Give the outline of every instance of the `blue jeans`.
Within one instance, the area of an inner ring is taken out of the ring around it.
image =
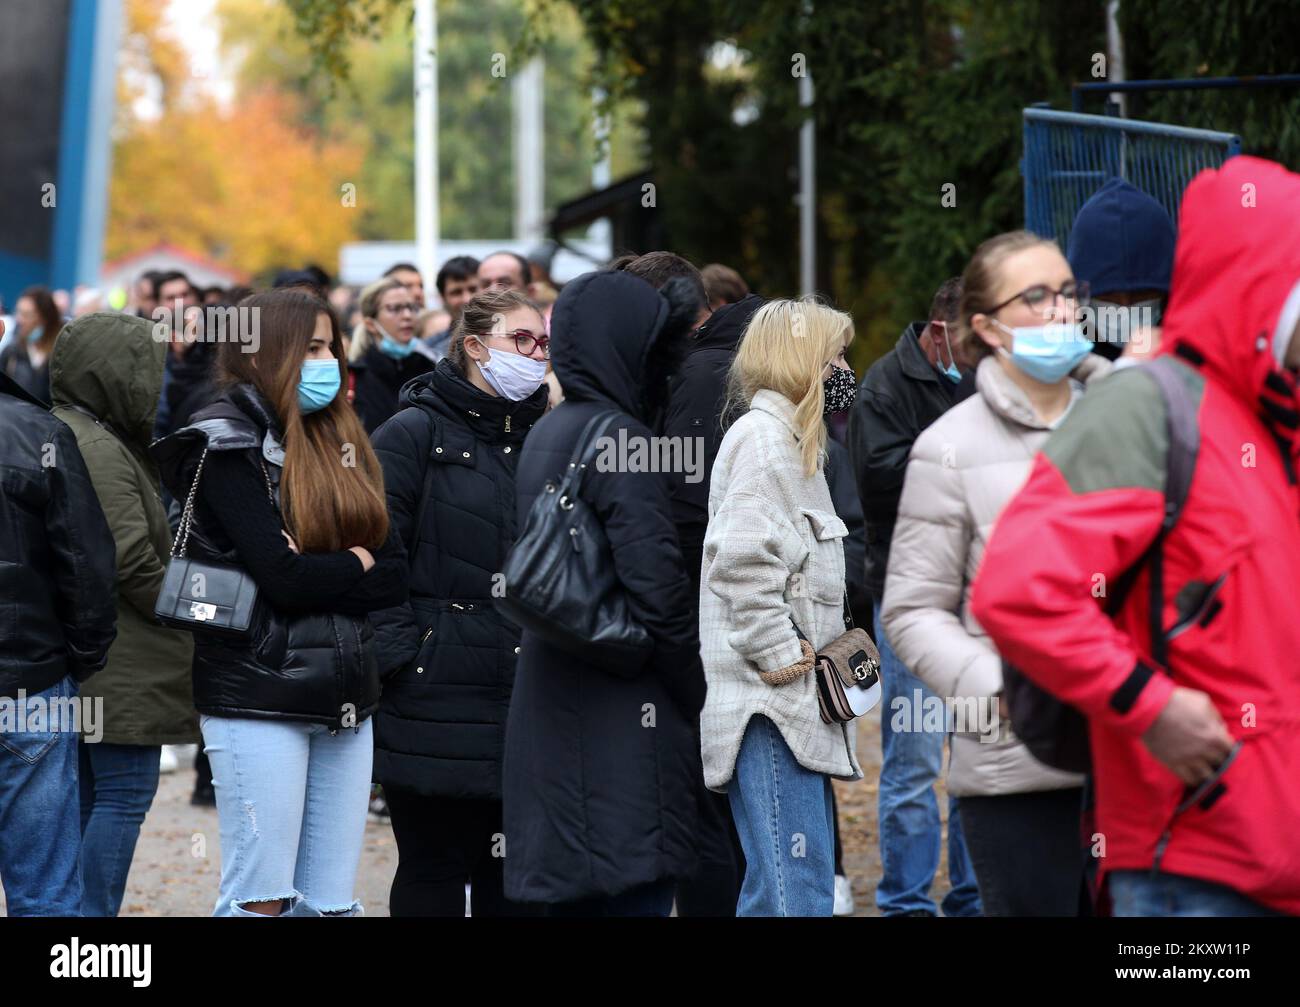
[[[936,906],[929,893],[939,866],[941,847],[941,823],[934,785],[942,769],[945,734],[931,731],[894,732],[892,725],[895,698],[904,698],[911,707],[919,689],[923,702],[934,694],[900,662],[884,635],[878,603],[874,609],[874,629],[882,666],[881,740],[882,748],[878,812],[882,877],[876,892],[877,905],[883,916],[900,915],[919,910],[937,914]],[[982,915],[978,889],[962,831],[959,801],[950,795],[948,821],[948,873],[952,888],[942,902],[943,913],[949,917]]]
[[[746,728],[727,795],[746,860],[746,866],[736,916],[831,917],[834,903],[834,830],[830,777],[799,765],[774,722],[761,715],[754,715]]]
[[[1148,870],[1120,870],[1109,873],[1107,881],[1113,909],[1112,915],[1118,917],[1225,917],[1280,916],[1284,914],[1256,902],[1226,886],[1182,875],[1162,873],[1153,878]]]
[[[354,900],[354,882],[362,848],[369,798],[373,756],[372,721],[332,734],[324,726],[297,722],[201,716],[201,728],[212,771],[220,827],[222,870],[215,917],[261,915],[242,907],[245,903],[289,901],[283,916],[364,915],[360,903]]]
[[[159,782],[160,746],[122,745],[81,741],[80,747],[80,796],[82,849],[83,915],[89,917],[115,917],[119,910],[140,829],[154,798]]]
[[[48,730],[0,732],[0,872],[10,916],[80,916],[82,903],[81,842],[77,805],[78,771],[77,752],[78,734],[61,725],[62,730]],[[25,699],[66,700],[78,696],[76,682],[69,676],[41,692],[29,694]],[[3,699],[0,703],[17,707],[17,699]],[[32,726],[29,706],[27,720],[15,727]]]

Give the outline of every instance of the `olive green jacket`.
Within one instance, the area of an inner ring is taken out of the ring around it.
[[[191,688],[192,638],[188,633],[163,627],[154,620],[153,611],[170,553],[171,538],[155,466],[147,453],[161,389],[166,343],[154,339],[151,324],[142,318],[101,311],[78,318],[62,330],[55,343],[49,367],[54,414],[72,429],[115,541],[118,578],[117,633],[104,669],[81,686],[82,696],[102,697],[102,741],[114,744],[155,745],[198,741],[199,735]]]

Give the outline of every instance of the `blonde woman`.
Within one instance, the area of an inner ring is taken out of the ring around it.
[[[851,317],[810,299],[772,301],[756,312],[744,334],[730,373],[729,415],[746,408],[725,434],[712,472],[700,592],[701,651],[709,689],[700,724],[705,782],[713,790],[727,793],[747,862],[737,916],[832,916],[834,877],[834,829],[830,778],[860,779],[853,730],[821,722],[812,667],[814,652],[844,632],[844,522],[837,517],[824,474],[825,415],[848,407],[857,389],[844,355],[853,334]]]

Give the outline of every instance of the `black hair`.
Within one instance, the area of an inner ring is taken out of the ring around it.
[[[473,278],[477,275],[480,262],[471,256],[464,255],[452,257],[446,261],[438,271],[435,281],[436,288],[440,296],[444,295],[446,283],[450,280],[462,281]]]
[[[161,287],[170,282],[180,279],[185,281],[192,291],[196,292],[197,288],[185,272],[177,270],[155,271],[152,277],[153,298],[158,301],[161,297]]]
[[[942,320],[950,324],[956,322],[960,312],[960,303],[962,292],[962,277],[954,276],[944,281],[935,294],[930,307],[929,321]]]
[[[419,270],[414,264],[407,262],[399,262],[389,267],[382,275],[382,277],[389,277],[399,271],[410,271],[419,274]]]
[[[313,263],[309,263],[303,267],[303,272],[310,274],[315,280],[316,284],[323,290],[328,290],[332,285],[330,275],[321,267]]]

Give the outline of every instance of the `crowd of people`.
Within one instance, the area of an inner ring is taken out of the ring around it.
[[[765,298],[720,263],[699,268],[668,250],[625,256],[561,285],[515,253],[447,260],[434,279],[440,305],[430,309],[419,269],[402,262],[359,291],[310,268],[280,273],[270,290],[200,290],[178,271],[144,276],[125,310],[66,314],[44,288],[24,291],[0,357],[0,628],[0,703],[102,702],[96,736],[21,720],[0,726],[0,874],[11,915],[115,916],[167,746],[202,742],[195,801],[215,803],[221,832],[216,916],[359,916],[355,882],[368,813],[389,817],[399,853],[388,909],[395,916],[827,916],[852,912],[831,780],[862,780],[856,720],[826,714],[825,656],[852,626],[869,628],[882,687],[877,908],[883,916],[1293,915],[1300,912],[1300,799],[1287,771],[1300,740],[1300,622],[1293,565],[1299,553],[1300,243],[1287,215],[1300,207],[1300,178],[1269,162],[1237,156],[1188,185],[1176,226],[1159,203],[1124,180],[1110,180],[1079,211],[1066,249],[1024,230],[989,237],[859,381],[847,361],[855,320],[817,298]],[[563,551],[598,550],[614,587],[572,622],[593,628],[584,647],[504,612],[512,554],[550,509],[568,510],[584,505],[546,561],[560,596],[582,598]],[[195,319],[208,306],[257,318],[256,338],[214,340]],[[632,456],[691,442],[701,463],[648,467]],[[940,905],[932,899],[946,828],[948,888]],[[612,465],[593,461],[595,436],[623,451]],[[947,816],[936,797],[947,749]]]

